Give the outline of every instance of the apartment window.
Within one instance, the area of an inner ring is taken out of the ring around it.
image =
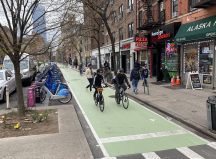
[[[194,5],[200,1],[201,0],[191,0],[187,1],[189,2],[189,11],[192,11],[196,9],[197,8],[193,8]]]
[[[178,16],[178,0],[172,0],[172,17],[174,17]]]
[[[128,9],[133,10],[133,6],[134,2],[133,0],[128,0]]]
[[[138,18],[138,22],[140,28],[143,24],[144,22],[144,16],[143,11],[139,11]]]
[[[161,22],[165,22],[165,14],[164,3],[165,2],[161,1],[159,3],[159,21]]]
[[[122,19],[123,15],[123,3],[119,8],[119,15]]]
[[[119,31],[119,40],[123,40],[124,36],[123,38],[123,28],[120,28]]]
[[[128,35],[129,39],[131,37],[133,37],[133,32],[134,24],[132,23],[131,22],[128,26]]]

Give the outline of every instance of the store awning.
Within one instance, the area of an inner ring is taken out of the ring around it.
[[[178,42],[183,42],[197,40],[209,38],[213,38],[216,37],[216,16],[211,16],[213,17],[210,17],[200,20],[190,23],[182,25],[181,26],[177,33],[175,37],[175,40]]]

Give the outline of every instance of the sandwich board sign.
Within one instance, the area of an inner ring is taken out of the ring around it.
[[[193,73],[189,72],[187,80],[186,88],[187,88],[191,87],[193,90],[198,89],[202,89],[201,80],[200,82],[199,73],[197,72]]]

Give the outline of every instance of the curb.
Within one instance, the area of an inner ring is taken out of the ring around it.
[[[190,127],[195,130],[201,133],[206,136],[207,136],[212,139],[216,140],[216,134],[212,134],[216,132],[214,131],[206,131],[197,126],[196,126],[193,124],[184,120],[180,117],[178,117],[178,116],[166,111],[166,110],[161,109],[155,105],[147,101],[142,100],[137,97],[134,96],[128,93],[127,93],[129,97],[135,99],[140,102],[145,104],[151,108],[152,108],[172,118],[180,122],[189,127]]]

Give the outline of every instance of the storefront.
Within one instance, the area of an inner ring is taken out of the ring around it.
[[[181,69],[183,80],[183,84],[187,83],[189,73],[194,72],[195,72],[199,73],[199,77],[202,85],[205,87],[214,88],[216,84],[215,81],[215,52],[216,46],[215,48],[216,28],[216,16],[212,16],[201,20],[186,24],[182,25],[177,33],[175,38],[181,47],[182,60]]]
[[[151,32],[150,39],[151,44],[150,51],[150,75],[154,77],[157,77],[157,81],[161,81],[164,80],[168,82],[170,79],[170,77],[178,75],[180,71],[179,63],[180,61],[178,48],[174,41],[175,34],[176,34],[181,24],[180,22],[174,22],[176,23],[169,24],[156,29]]]
[[[135,36],[134,40],[135,44],[134,52],[135,50],[137,53],[137,59],[135,59],[134,60],[135,63],[135,60],[139,61],[142,67],[143,66],[146,64],[148,65],[149,64],[148,60],[149,61],[147,46],[148,46],[148,38],[146,36],[143,35],[139,36]]]
[[[125,43],[121,45],[121,60],[120,58],[121,62],[120,60],[121,64],[121,68],[123,68],[125,73],[130,73],[130,55],[131,43]]]

